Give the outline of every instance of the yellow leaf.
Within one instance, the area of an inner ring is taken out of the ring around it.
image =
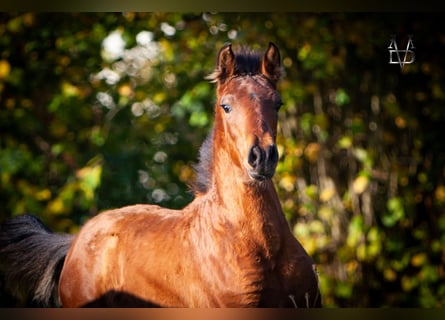
[[[367,254],[366,245],[363,243],[362,243],[358,245],[356,251],[357,259],[360,261],[364,261],[366,258]]]
[[[44,189],[36,193],[35,198],[40,201],[44,201],[50,199],[51,195],[51,191],[48,189]]]
[[[399,116],[395,118],[395,122],[396,126],[402,129],[406,127],[407,126],[407,122],[406,119],[400,116]]]
[[[445,203],[445,186],[441,185],[437,187],[435,191],[435,199],[440,203]]]
[[[160,92],[156,93],[153,97],[153,102],[156,104],[162,104],[165,100],[167,98],[167,94],[166,96],[165,92]]]
[[[343,149],[347,149],[351,147],[352,145],[352,141],[351,137],[347,136],[344,136],[338,140],[337,144],[339,148]]]
[[[47,210],[51,213],[55,214],[59,214],[64,212],[64,207],[63,202],[60,198],[56,198],[48,204]]]
[[[331,221],[333,214],[334,216],[334,211],[332,207],[328,206],[321,206],[318,211],[318,215],[321,220],[326,221]]]
[[[298,238],[305,238],[309,236],[309,229],[307,225],[303,223],[296,223],[293,229],[293,231],[294,235]]]
[[[424,264],[427,258],[425,253],[419,253],[414,255],[413,255],[411,259],[411,263],[414,267],[418,267]]]
[[[118,91],[121,96],[128,97],[132,95],[133,93],[133,91],[130,85],[126,84],[124,84],[119,87]]]
[[[368,185],[369,181],[369,178],[365,176],[358,176],[353,182],[352,187],[353,191],[357,194],[359,194],[363,193],[366,189]]]
[[[309,228],[310,232],[318,234],[323,234],[325,233],[325,229],[324,226],[322,222],[317,220],[315,220],[309,223]]]
[[[185,183],[189,181],[193,178],[194,172],[194,171],[190,166],[186,165],[182,165],[179,170],[179,180]]]
[[[335,189],[334,187],[330,187],[325,189],[320,193],[319,199],[320,197],[320,201],[325,202],[329,201],[335,194]]]
[[[385,279],[389,281],[395,281],[397,278],[397,273],[393,270],[391,268],[387,267],[386,269],[385,267],[383,274]]]
[[[320,145],[317,143],[311,143],[306,146],[304,153],[306,157],[310,162],[314,163],[317,161],[320,151]]]
[[[346,269],[349,274],[356,274],[358,267],[359,269],[359,264],[356,260],[352,260],[345,264]]]
[[[407,276],[403,276],[401,280],[402,289],[406,292],[410,291],[415,287],[417,286],[417,282],[415,278],[414,277],[412,278]]]
[[[287,175],[283,177],[279,182],[280,187],[282,188],[288,192],[290,192],[294,191],[295,187],[295,178],[289,175]]]
[[[63,82],[62,85],[62,91],[65,97],[71,97],[78,96],[80,92],[80,91],[76,86],[72,84],[67,82]]]
[[[304,247],[309,255],[313,255],[315,252],[317,248],[316,242],[315,239],[311,238],[312,239],[308,239],[307,242],[304,243]]]
[[[5,78],[9,75],[11,67],[10,66],[9,62],[6,60],[0,60],[0,79],[4,79]]]

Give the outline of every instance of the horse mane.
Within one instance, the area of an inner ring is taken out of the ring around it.
[[[198,158],[199,162],[193,166],[195,173],[195,181],[191,183],[190,187],[195,194],[203,194],[207,192],[209,188],[210,184],[211,176],[211,169],[212,149],[212,145],[213,135],[214,129],[212,128],[210,132],[204,141],[200,148]]]

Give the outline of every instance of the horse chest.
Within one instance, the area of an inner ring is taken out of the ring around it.
[[[263,288],[263,284],[265,279],[264,272],[253,263],[252,264],[243,262],[243,264],[229,266],[221,266],[219,275],[213,274],[212,283],[212,286],[217,289],[214,292],[216,305],[226,307],[245,307],[258,305],[261,298],[261,292]]]
[[[243,264],[238,265],[238,270],[240,277],[233,279],[233,283],[238,283],[238,288],[239,296],[245,296],[247,301],[246,306],[267,307],[308,307],[317,305],[319,301],[318,275],[315,270],[312,259],[303,252],[301,252],[299,246],[295,247],[285,242],[283,248],[273,256],[265,257],[259,252],[251,257]]]
[[[226,278],[224,284],[219,292],[219,306],[232,307],[294,307],[297,299],[301,301],[301,294],[299,293],[298,286],[302,282],[298,274],[286,272],[287,266],[280,266],[270,262],[253,259],[250,264],[233,271],[232,276]]]
[[[210,258],[211,263],[207,265],[209,271],[204,267],[201,268],[207,286],[213,288],[209,294],[212,306],[233,307],[256,307],[265,304],[272,306],[278,306],[277,297],[282,296],[286,296],[286,282],[288,279],[284,278],[273,260],[266,259],[259,253],[248,255],[238,255],[234,254],[229,257],[218,259],[214,258]],[[268,303],[263,303],[265,299]]]

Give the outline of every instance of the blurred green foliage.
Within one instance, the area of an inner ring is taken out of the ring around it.
[[[136,203],[154,203],[178,209],[193,199],[186,184],[193,179],[192,165],[196,160],[199,147],[212,123],[214,87],[203,79],[213,69],[217,50],[227,41],[262,49],[272,40],[281,50],[285,76],[280,85],[284,106],[280,112],[279,139],[280,161],[275,180],[286,216],[296,236],[319,265],[321,287],[325,306],[382,306],[445,307],[445,145],[442,140],[445,120],[445,83],[444,78],[445,34],[441,14],[312,14],[124,13],[6,14],[0,15],[0,191],[1,219],[26,212],[37,214],[56,231],[76,232],[87,219],[105,209]],[[388,45],[395,34],[401,49],[412,34],[416,57],[415,63],[403,67],[389,64]]]

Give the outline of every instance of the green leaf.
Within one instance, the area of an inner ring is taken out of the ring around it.
[[[350,98],[346,91],[343,89],[341,88],[336,91],[335,100],[336,104],[341,107],[349,103],[350,102]]]
[[[394,197],[394,198],[389,199],[387,203],[387,210],[383,216],[382,218],[382,222],[385,226],[389,227],[393,226],[403,218],[405,217],[405,213],[402,201],[402,199],[398,197]]]

